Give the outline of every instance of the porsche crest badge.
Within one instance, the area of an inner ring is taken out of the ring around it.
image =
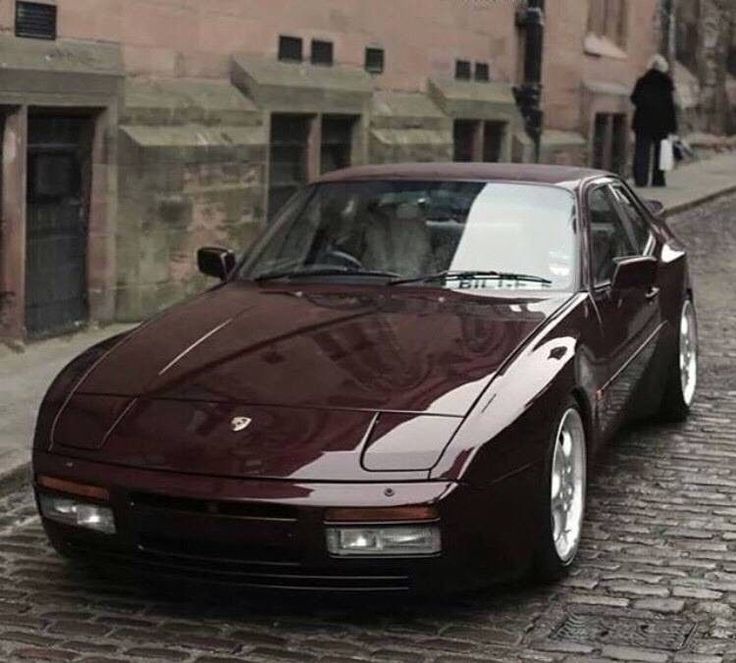
[[[252,419],[245,417],[240,416],[238,417],[234,417],[231,421],[231,428],[233,432],[241,432],[247,428],[251,423]]]

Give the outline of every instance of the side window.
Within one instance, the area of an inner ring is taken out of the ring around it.
[[[651,231],[648,223],[639,210],[634,202],[626,191],[621,186],[614,186],[613,189],[628,222],[629,222],[632,235],[639,253],[643,254],[651,236]]]
[[[600,186],[588,194],[588,203],[590,219],[591,269],[595,285],[601,285],[611,280],[616,266],[616,259],[638,254],[618,212],[611,192],[608,186]]]

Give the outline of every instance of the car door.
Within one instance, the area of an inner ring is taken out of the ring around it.
[[[661,316],[658,288],[632,288],[614,291],[611,282],[618,262],[623,258],[652,254],[655,242],[650,228],[643,218],[641,224],[633,218],[621,186],[614,179],[595,183],[587,192],[586,198],[588,213],[590,293],[598,318],[598,334],[593,343],[598,369],[596,399],[596,409],[601,430],[606,435],[623,417],[631,396],[651,361],[661,327]]]

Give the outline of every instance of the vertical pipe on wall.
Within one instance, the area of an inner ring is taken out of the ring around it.
[[[661,21],[663,28],[663,33],[662,46],[665,56],[669,62],[671,71],[674,71],[674,67],[676,59],[676,26],[677,0],[662,0],[661,13]]]
[[[545,17],[544,13],[545,7],[544,0],[528,0],[525,10],[519,15],[518,23],[525,29],[524,64],[523,70],[524,76],[524,82],[514,90],[518,107],[525,121],[525,129],[534,145],[535,162],[539,162],[541,153],[541,139],[543,128],[543,112],[541,107],[543,58]]]

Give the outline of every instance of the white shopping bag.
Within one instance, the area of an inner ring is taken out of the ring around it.
[[[660,155],[659,166],[661,171],[670,171],[674,169],[675,160],[674,157],[674,148],[672,139],[666,138],[660,142]]]

